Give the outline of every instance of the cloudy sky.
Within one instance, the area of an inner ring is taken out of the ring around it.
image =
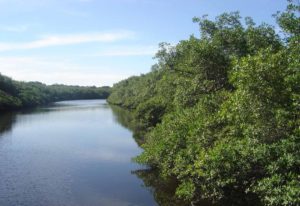
[[[171,0],[0,0],[0,73],[18,80],[31,81],[40,81],[47,84],[60,83],[72,85],[110,85],[130,76],[148,72],[155,61],[152,58],[157,48],[158,43],[163,42],[175,43],[182,39],[186,39],[192,34],[199,37],[198,26],[192,23],[192,17],[207,14],[212,18],[225,11],[240,11],[242,16],[252,16],[257,23],[264,22],[275,24],[272,14],[279,10],[284,10],[286,6],[286,0]]]

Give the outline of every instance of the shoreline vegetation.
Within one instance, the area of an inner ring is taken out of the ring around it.
[[[0,73],[0,111],[5,111],[16,110],[26,108],[30,108],[45,105],[53,102],[60,101],[68,100],[85,99],[105,99],[109,96],[111,88],[107,86],[99,87],[72,86],[69,86],[60,84],[48,85],[38,82],[26,82],[16,81]]]
[[[158,61],[147,74],[131,77],[116,84],[112,87],[91,87],[56,85],[48,85],[38,82],[25,82],[17,81],[0,74],[0,112],[35,107],[58,101],[81,99],[107,99],[108,103],[126,109],[131,115],[119,116],[119,121],[134,132],[135,141],[143,148],[142,154],[135,158],[136,162],[149,166],[150,175],[145,169],[132,173],[144,180],[146,185],[155,185],[164,180],[172,180],[172,188],[167,187],[166,191],[175,191],[177,197],[193,205],[202,205],[203,200],[213,201],[217,205],[244,205],[293,206],[300,205],[300,25],[300,6],[297,0],[288,0],[289,4],[286,10],[275,15],[279,28],[264,24],[257,25],[250,17],[242,19],[238,12],[224,13],[212,20],[206,16],[192,19],[199,27],[201,35],[197,37],[193,36],[174,45],[162,43],[155,57]],[[168,201],[178,201],[172,197],[165,200],[158,191],[155,195],[162,200],[162,205],[170,205]],[[114,112],[119,113],[119,108],[112,108]],[[8,128],[2,127],[3,132]]]
[[[281,33],[275,32],[279,30],[267,24],[256,25],[252,19],[248,17],[243,21],[238,12],[224,13],[212,21],[205,16],[192,19],[199,25],[201,37],[192,36],[174,46],[163,42],[156,56],[158,63],[152,67],[152,71],[146,74],[131,77],[114,85],[107,101],[113,105],[117,105],[130,111],[134,117],[124,123],[140,132],[135,134],[143,140],[137,140],[144,150],[142,154],[135,158],[137,162],[158,169],[161,178],[175,177],[178,183],[175,195],[195,205],[203,199],[209,199],[220,205],[244,205],[295,206],[300,204],[300,48],[300,4],[291,0],[286,10],[275,15]]]

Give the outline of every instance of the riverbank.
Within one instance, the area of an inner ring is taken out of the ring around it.
[[[106,99],[110,94],[110,87],[105,86],[103,87],[88,87],[80,86],[54,85],[46,85],[42,83],[38,82],[24,82],[12,80],[11,78],[4,76],[0,74],[0,111],[16,110],[24,108],[32,108],[37,106],[46,105],[52,102],[67,100],[86,99]]]
[[[286,33],[285,37],[276,33],[274,27],[265,24],[257,25],[248,16],[244,22],[238,12],[225,13],[212,20],[204,17],[192,19],[199,24],[201,34],[199,38],[193,36],[174,45],[163,43],[156,55],[157,62],[149,73],[138,76],[134,76],[115,84],[107,102],[132,110],[135,121],[140,124],[144,134],[143,153],[136,158],[137,162],[159,169],[161,175],[167,177],[175,177],[179,183],[176,192],[177,196],[196,203],[199,199],[210,199],[216,202],[231,201],[233,205],[267,205],[271,206],[286,205],[300,205],[300,160],[300,143],[299,83],[300,79],[299,70],[300,39],[298,26],[300,21],[298,14],[299,6],[290,1],[288,8],[276,16],[279,27]]]

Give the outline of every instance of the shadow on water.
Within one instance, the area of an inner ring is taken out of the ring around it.
[[[155,169],[148,168],[146,169],[141,169],[130,172],[136,176],[143,181],[143,186],[149,190],[152,194],[155,200],[159,206],[190,206],[190,204],[178,198],[175,194],[178,183],[175,178],[166,179],[160,176],[159,172]],[[246,195],[238,191],[232,192],[228,191],[229,193],[225,195],[226,197],[213,204],[212,201],[202,200],[201,199],[191,205],[195,206],[250,206],[254,205],[256,206],[260,206],[261,204],[258,199],[250,194]],[[124,109],[117,106],[111,106],[114,115],[117,122],[123,126],[127,128],[133,132],[133,137],[138,145],[141,146],[144,141],[145,129],[143,132],[143,127],[136,122],[133,115],[130,111]]]
[[[13,126],[13,125],[16,121],[16,114],[11,112],[6,112],[4,113],[0,113],[0,137],[5,133],[10,132]]]
[[[155,200],[159,206],[189,206],[190,204],[180,199],[175,195],[175,191],[178,183],[174,178],[166,179],[160,176],[158,171],[154,169],[149,168],[147,169],[141,169],[130,172],[136,176],[143,181],[143,186],[151,192]],[[121,125],[127,128],[133,132],[133,137],[138,145],[141,146],[144,141],[143,137],[145,133],[143,129],[142,125],[135,121],[133,114],[129,111],[124,109],[117,106],[111,106],[114,115],[117,122]],[[212,206],[212,204],[206,201],[202,201],[196,204],[202,206]]]
[[[181,200],[176,197],[175,193],[175,189],[178,184],[175,179],[165,179],[160,176],[158,171],[154,169],[145,168],[147,169],[140,169],[132,171],[131,170],[131,174],[134,175],[143,181],[143,187],[150,191],[159,206],[189,206],[190,204]],[[134,139],[139,146],[144,142],[144,133],[141,126],[135,121],[133,116],[130,112],[123,109],[119,107],[113,106],[109,106],[105,103],[84,107],[76,108],[81,110],[90,109],[94,109],[100,106],[103,107],[111,107],[116,122],[132,131]],[[50,107],[39,108],[32,110],[24,110],[17,112],[12,112],[0,113],[0,139],[3,134],[11,131],[15,124],[17,120],[18,115],[21,114],[23,115],[35,113],[46,113],[56,111],[67,110],[72,109],[72,105],[66,106],[60,105],[65,103],[59,103],[59,105],[53,105]],[[202,206],[212,206],[211,202],[204,201],[200,201],[193,205]],[[229,203],[223,203],[217,205],[252,205],[250,204],[238,204],[230,202],[234,198],[228,198],[230,199]]]
[[[18,114],[28,114],[39,113],[43,113],[50,112],[50,109],[49,111],[44,108],[40,107],[42,108],[30,108],[24,109],[17,111],[1,111],[0,114],[0,137],[4,134],[12,131],[13,126],[16,122]]]
[[[111,105],[110,106],[111,110],[112,109],[114,116],[115,119],[117,123],[133,132],[133,137],[136,143],[140,146],[144,143],[144,138],[145,131],[142,126],[142,125],[135,121],[133,114],[129,111],[117,106]]]
[[[17,120],[18,113],[19,114],[26,114],[39,113],[43,113],[47,112],[47,111],[41,108],[36,108],[38,109],[25,109],[15,112],[12,111],[0,112],[0,137],[4,134],[10,132],[11,132],[12,129]]]
[[[34,114],[47,113],[55,111],[65,111],[70,110],[70,111],[74,110],[74,107],[77,111],[82,110],[97,110],[100,106],[105,108],[109,108],[109,106],[105,103],[100,103],[86,106],[78,105],[78,103],[70,104],[71,101],[61,101],[63,102],[58,102],[52,103],[46,106],[44,106],[33,108],[27,108],[17,111],[6,111],[0,112],[0,136],[6,133],[11,131],[16,121],[18,115]]]
[[[136,170],[131,172],[144,182],[144,187],[148,189],[152,194],[155,200],[159,206],[189,206],[190,204],[182,200],[178,199],[175,195],[175,190],[177,183],[174,179],[163,179],[155,169],[144,169],[140,170]],[[202,206],[209,206],[211,205],[207,205],[203,204]]]

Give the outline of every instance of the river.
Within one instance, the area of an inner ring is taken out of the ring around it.
[[[161,200],[157,191],[150,183],[155,176],[147,177],[147,171],[143,166],[133,163],[131,159],[139,154],[141,150],[132,136],[132,132],[126,128],[118,121],[119,117],[104,100],[81,100],[77,101],[70,101],[58,102],[46,107],[13,113],[0,114],[0,206],[7,206],[117,206],[144,206],[163,205],[165,200],[167,205],[171,199]],[[160,196],[166,196],[162,190]]]

